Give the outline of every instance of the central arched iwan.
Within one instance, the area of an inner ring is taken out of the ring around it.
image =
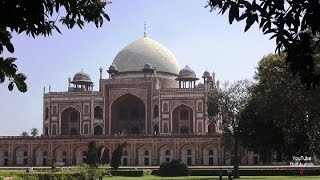
[[[145,104],[141,99],[134,95],[128,93],[120,97],[113,102],[111,108],[111,130],[112,134],[124,133],[125,134],[141,134],[146,133],[146,109]]]

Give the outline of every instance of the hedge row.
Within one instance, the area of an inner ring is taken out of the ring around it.
[[[260,170],[240,169],[240,176],[282,176],[303,175],[308,175],[313,176],[320,175],[320,169],[314,169],[303,168],[299,169],[268,169]],[[68,173],[61,172],[57,173],[46,173],[40,172],[42,173],[22,173],[16,174],[19,179],[40,180],[79,180],[84,179],[84,175],[81,173],[70,172]],[[116,176],[135,177],[139,177],[149,175],[155,175],[159,176],[159,170],[118,170],[116,175],[114,171],[112,173],[113,176],[118,175]],[[218,176],[220,170],[204,169],[189,169],[189,176]],[[226,176],[226,169],[223,170],[223,175]],[[0,175],[0,180],[3,180],[4,175]],[[9,173],[13,175],[13,172]]]
[[[40,173],[35,174],[31,173],[27,174],[27,173],[25,174],[18,174],[17,176],[19,180],[21,179],[26,180],[24,179],[33,180],[85,180],[85,177],[80,173],[73,173],[75,174],[67,173],[61,173],[57,174],[53,173],[52,174],[48,173],[49,174],[45,173],[38,174]]]

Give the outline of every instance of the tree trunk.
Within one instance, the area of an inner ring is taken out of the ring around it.
[[[240,178],[239,169],[239,150],[240,146],[239,139],[237,136],[234,136],[234,143],[235,141],[234,146],[234,169],[233,174],[234,178]]]

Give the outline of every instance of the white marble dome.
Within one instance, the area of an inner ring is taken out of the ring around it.
[[[92,82],[91,79],[90,75],[87,73],[82,69],[81,70],[81,71],[75,74],[73,78],[73,81],[71,82]]]
[[[172,73],[173,74],[178,75],[179,71],[179,66],[176,59],[171,51],[164,46],[158,42],[148,37],[143,37],[131,43],[122,49],[116,56],[113,62],[119,72],[130,72],[141,71],[144,67],[144,65],[148,63],[153,66],[157,66],[157,71],[164,72]]]
[[[196,78],[196,74],[194,70],[192,70],[187,64],[184,69],[183,67],[182,71],[181,69],[179,73],[179,78]]]

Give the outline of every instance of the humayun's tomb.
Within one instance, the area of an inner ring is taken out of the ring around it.
[[[215,80],[215,74],[205,71],[200,79],[188,65],[180,69],[177,61],[173,54],[167,48],[156,41],[148,37],[146,31],[144,36],[123,48],[116,56],[107,70],[109,78],[104,78],[103,69],[100,67],[100,78],[98,84],[98,91],[93,90],[93,83],[89,75],[82,70],[69,79],[69,84],[66,92],[51,92],[50,87],[48,92],[44,92],[43,99],[43,132],[41,136],[35,137],[26,137],[20,136],[0,138],[0,166],[50,166],[55,163],[62,163],[68,166],[82,164],[89,141],[96,141],[99,152],[103,149],[105,159],[110,159],[112,151],[123,141],[127,143],[122,159],[122,166],[148,166],[159,165],[163,162],[173,159],[179,159],[189,165],[227,165],[231,164],[230,155],[220,143],[221,129],[221,117],[217,116],[214,121],[209,120],[206,114],[206,105],[205,101],[206,93],[215,88],[219,88],[219,82]],[[241,164],[258,164],[258,156],[252,153],[248,153],[242,159]]]

